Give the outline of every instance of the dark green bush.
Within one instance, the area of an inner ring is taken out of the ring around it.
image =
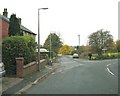
[[[19,57],[23,57],[24,59],[24,64],[27,64],[34,60],[35,60],[35,40],[30,36],[10,36],[12,37],[8,37],[3,40],[2,47],[2,60],[5,65],[6,73],[10,75],[12,75],[16,74],[16,62],[15,58]]]

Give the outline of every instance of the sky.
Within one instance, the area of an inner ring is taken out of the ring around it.
[[[22,19],[22,25],[29,29],[33,32],[37,34],[38,34],[38,8],[48,8],[48,10],[41,10],[39,11],[40,15],[39,17],[40,19],[40,43],[43,44],[50,33],[54,33],[59,34],[60,37],[64,44],[67,44],[71,46],[75,46],[79,44],[78,34],[79,36],[80,34],[80,45],[86,45],[88,41],[88,36],[94,32],[98,31],[98,30],[102,29],[110,31],[110,34],[113,35],[114,40],[117,40],[118,38],[118,1],[120,0],[18,0],[0,0],[0,11],[1,15],[5,7],[8,11],[8,16],[9,18],[12,13],[15,13],[17,17],[18,17]],[[36,41],[38,41],[37,36],[36,37]]]

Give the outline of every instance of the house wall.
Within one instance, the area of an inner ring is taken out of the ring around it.
[[[0,31],[2,28],[2,38],[4,38],[8,36],[8,32],[9,24],[5,21],[0,18],[0,22],[2,22],[2,26],[0,26]]]

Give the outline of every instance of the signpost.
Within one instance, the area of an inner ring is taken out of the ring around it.
[[[105,56],[105,51],[108,49],[106,48],[101,49],[104,51],[104,58]]]

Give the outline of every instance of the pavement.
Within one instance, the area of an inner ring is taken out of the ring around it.
[[[24,78],[7,77],[3,77],[2,80],[2,96],[8,95],[19,94],[24,94],[25,90],[29,89],[31,87],[36,84],[38,84],[36,83],[42,80],[43,80],[53,72],[57,69],[58,63],[53,63],[51,67],[51,65],[46,65],[45,68],[44,68],[39,71],[33,73],[24,77]]]

